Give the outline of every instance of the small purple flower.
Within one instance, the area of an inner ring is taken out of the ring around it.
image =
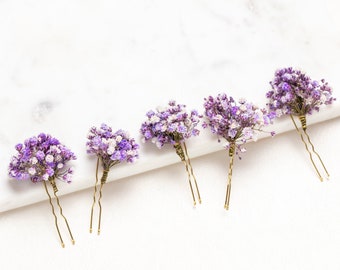
[[[258,132],[261,131],[261,128],[271,123],[274,116],[273,114],[268,114],[265,109],[261,109],[243,99],[241,99],[238,103],[232,98],[223,93],[218,95],[216,98],[210,96],[204,99],[205,114],[206,118],[203,124],[204,128],[210,127],[211,132],[227,140],[226,148],[230,149],[236,146],[237,148],[236,155],[239,152],[244,152],[244,148],[240,147],[249,140],[255,140]]]
[[[151,140],[158,148],[162,148],[167,143],[174,145],[178,143],[182,142],[190,137],[199,135],[199,131],[196,127],[202,117],[195,109],[190,112],[186,112],[186,106],[181,104],[177,104],[175,100],[170,100],[167,107],[163,108],[159,107],[155,111],[151,110],[146,114],[147,120],[141,125],[140,132],[141,133],[143,142]]]
[[[107,126],[106,124],[102,124],[100,128],[92,127],[87,137],[88,140],[86,144],[87,148],[87,153],[96,155],[102,162],[104,170],[108,170],[114,165],[125,161],[131,163],[135,161],[138,157],[138,152],[139,146],[132,137],[131,139],[126,131],[120,130],[113,132],[111,127]]]
[[[332,89],[323,78],[320,82],[313,80],[301,71],[293,69],[292,67],[276,70],[274,79],[270,83],[272,89],[265,94],[269,100],[267,104],[269,111],[275,113],[277,117],[290,114],[298,116],[303,116],[307,114],[311,114],[315,111],[319,111],[320,106],[324,104],[327,105],[332,104],[336,99],[332,97]]]
[[[33,182],[37,182],[46,181],[52,178],[56,178],[63,180],[66,174],[68,179],[71,179],[72,171],[64,168],[68,161],[75,160],[76,156],[71,151],[50,135],[42,133],[37,136],[25,140],[24,144],[17,144],[15,147],[17,154],[13,156],[9,165],[9,176],[19,180],[27,180],[29,179]],[[53,162],[58,159],[58,163]]]

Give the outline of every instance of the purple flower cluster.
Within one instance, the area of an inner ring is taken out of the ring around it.
[[[269,100],[268,105],[270,111],[275,113],[277,117],[288,114],[300,116],[301,115],[312,114],[313,111],[319,111],[320,106],[324,104],[327,105],[331,104],[336,99],[332,97],[332,89],[324,79],[319,82],[315,81],[299,70],[296,70],[291,67],[285,68],[276,71],[275,74],[274,80],[270,82],[272,89],[271,91],[267,92],[266,96]]]
[[[204,99],[204,104],[206,120],[202,123],[204,128],[210,127],[211,132],[227,140],[226,148],[230,149],[231,145],[235,145],[239,151],[243,152],[246,150],[240,146],[250,140],[256,140],[256,136],[263,126],[270,124],[275,115],[271,113],[269,115],[265,109],[261,109],[243,99],[242,99],[237,102],[232,98],[223,93],[218,95],[216,98],[210,96]]]
[[[52,178],[56,178],[71,183],[71,176],[73,172],[72,168],[66,168],[66,163],[71,160],[75,160],[76,156],[58,140],[47,134],[42,133],[35,137],[28,138],[23,144],[20,143],[15,146],[17,153],[12,158],[9,167],[9,175],[14,178],[20,180],[27,180],[29,179],[33,182],[47,181]]]
[[[88,154],[94,154],[98,156],[101,160],[103,164],[104,169],[108,169],[114,165],[118,163],[126,161],[130,163],[134,162],[138,156],[138,152],[139,146],[132,137],[131,139],[126,131],[120,130],[113,132],[111,127],[107,126],[106,124],[102,124],[100,128],[93,127],[91,128],[87,137],[88,140],[86,144]]]
[[[165,144],[169,143],[173,145],[191,137],[192,136],[196,136],[199,134],[199,130],[196,127],[202,117],[196,110],[192,110],[192,111],[188,113],[185,105],[178,104],[174,101],[170,101],[167,107],[160,107],[155,110],[157,111],[150,110],[146,115],[147,119],[142,125],[140,131],[142,135],[142,141],[144,142],[150,140],[159,148],[163,147]]]

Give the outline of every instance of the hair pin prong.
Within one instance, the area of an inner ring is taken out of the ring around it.
[[[194,174],[193,169],[191,165],[190,159],[188,155],[186,146],[185,142],[181,142],[183,143],[175,143],[174,146],[175,149],[177,154],[185,165],[186,171],[187,172],[189,185],[193,200],[193,205],[196,206],[196,197],[193,188],[193,183],[194,183],[198,199],[198,201],[201,205],[201,199],[197,183],[196,178]]]
[[[232,174],[234,158],[235,154],[236,146],[235,142],[233,142],[230,144],[229,153],[229,163],[228,180],[226,194],[226,196],[224,208],[227,210],[229,210],[230,196],[231,192],[231,188]]]
[[[93,196],[93,200],[91,208],[90,221],[90,234],[93,230],[93,223],[94,209],[97,202],[99,207],[98,220],[97,234],[100,235],[101,231],[102,216],[103,206],[102,208],[103,186],[106,184],[110,169],[115,165],[125,161],[132,164],[138,157],[138,153],[139,145],[135,143],[135,140],[129,136],[127,132],[120,130],[113,132],[111,127],[107,126],[106,124],[102,124],[99,128],[93,127],[91,128],[87,138],[87,154],[95,154],[97,157],[95,180]],[[99,180],[98,175],[99,167],[99,163],[101,163],[103,171],[100,181],[100,186],[98,189],[98,184]],[[97,195],[99,191],[99,197],[97,201]]]

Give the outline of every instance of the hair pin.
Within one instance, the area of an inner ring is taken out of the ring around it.
[[[203,123],[204,128],[210,127],[212,133],[217,134],[219,143],[221,138],[224,138],[227,142],[225,147],[228,152],[229,160],[228,178],[224,208],[228,211],[230,203],[231,185],[234,160],[235,154],[241,159],[240,154],[247,150],[242,146],[248,141],[257,139],[257,133],[263,131],[262,127],[271,123],[274,116],[274,114],[268,114],[265,109],[260,109],[251,103],[249,103],[244,99],[240,99],[238,103],[232,98],[223,93],[218,95],[216,98],[210,96],[204,99],[205,114],[206,118]],[[275,134],[271,132],[272,136]]]
[[[306,116],[307,114],[311,115],[314,111],[319,111],[321,105],[331,105],[336,99],[332,97],[332,89],[323,78],[320,82],[315,81],[299,70],[294,70],[292,67],[276,70],[274,80],[269,83],[273,89],[265,94],[269,100],[268,104],[269,110],[276,114],[276,117],[280,117],[284,115],[289,115],[293,123],[295,128],[301,139],[309,156],[311,162],[320,180],[323,181],[323,178],[314,160],[315,156],[319,161],[328,179],[330,175],[323,162],[319,154],[316,150],[307,131],[307,123]],[[294,118],[296,117],[299,119],[301,126],[301,130],[298,126]]]
[[[193,186],[195,186],[198,202],[201,203],[201,199],[196,178],[194,174],[190,159],[189,157],[185,140],[193,136],[199,135],[199,131],[196,127],[200,120],[198,120],[202,117],[195,109],[188,113],[186,110],[186,105],[178,104],[173,100],[169,102],[167,107],[158,107],[155,111],[151,110],[146,113],[147,119],[141,126],[140,132],[142,133],[142,142],[150,141],[155,144],[160,149],[166,144],[172,144],[177,154],[185,166],[188,177],[189,186],[192,196],[194,207],[196,204],[196,198]]]
[[[68,230],[73,245],[75,242],[69,224],[64,214],[57,194],[58,190],[55,179],[58,179],[70,183],[73,171],[71,167],[66,167],[67,162],[71,160],[75,160],[76,156],[67,148],[56,139],[47,134],[42,133],[35,137],[28,138],[23,144],[20,143],[15,146],[17,153],[12,158],[9,167],[9,176],[10,176],[18,180],[30,180],[35,183],[42,182],[50,203],[55,222],[55,224],[62,247],[65,246],[59,229],[57,216],[55,212],[55,208],[52,202],[52,197],[48,189],[47,182],[49,183],[52,188],[55,199],[61,216],[64,220]]]
[[[103,186],[106,182],[111,168],[116,165],[125,161],[132,164],[138,157],[138,152],[139,146],[132,137],[131,139],[126,131],[120,130],[113,132],[111,127],[107,126],[106,124],[102,124],[100,128],[93,127],[91,128],[87,137],[88,140],[86,144],[88,154],[92,154],[97,156],[96,171],[96,178],[94,188],[93,201],[91,209],[90,224],[90,233],[92,233],[94,207],[97,201],[96,195],[99,191],[99,196],[98,201],[99,211],[97,233],[100,234],[101,228],[102,205],[101,203]],[[100,181],[100,186],[98,190],[97,186],[99,181],[98,175],[100,162],[101,163],[103,171]]]

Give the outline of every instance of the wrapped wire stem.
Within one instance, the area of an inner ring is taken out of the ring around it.
[[[103,196],[102,190],[104,185],[107,181],[110,169],[114,166],[125,161],[132,164],[138,157],[138,153],[139,145],[135,143],[134,139],[129,137],[126,131],[120,130],[113,132],[111,127],[107,126],[106,124],[102,124],[100,128],[92,127],[88,135],[88,140],[86,144],[88,154],[96,155],[97,157],[95,180],[93,198],[90,216],[90,234],[93,230],[93,222],[94,210],[96,203],[98,203],[99,211],[97,233],[99,235],[101,231],[102,209],[102,205],[101,200]],[[103,168],[103,172],[99,183],[98,173],[100,162]],[[99,197],[97,201],[97,193],[99,193]],[[98,182],[100,186],[98,189]]]

